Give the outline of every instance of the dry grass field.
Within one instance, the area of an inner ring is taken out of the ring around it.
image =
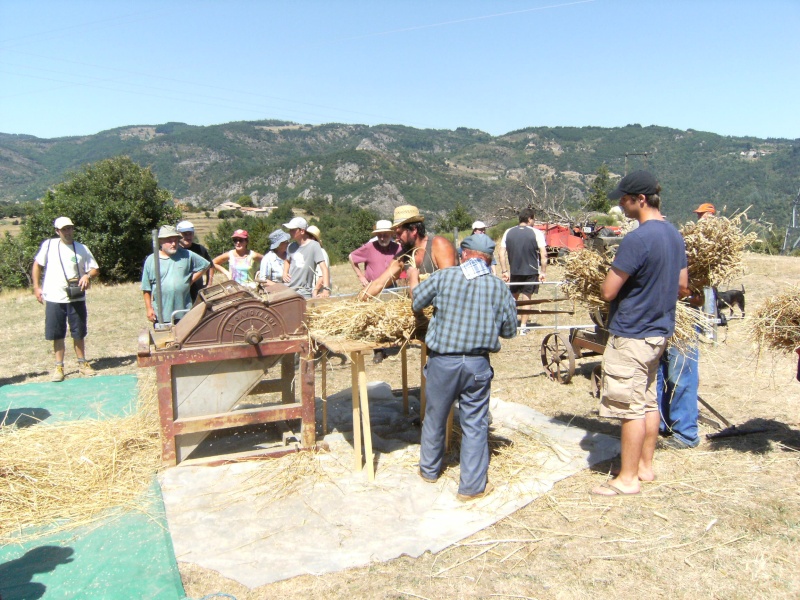
[[[759,425],[769,431],[707,442],[692,450],[658,450],[656,458],[657,482],[644,484],[641,496],[622,498],[591,497],[587,490],[605,479],[609,463],[562,481],[536,502],[474,536],[435,555],[426,554],[416,560],[408,557],[323,576],[305,576],[250,590],[209,570],[181,563],[180,567],[187,595],[197,598],[220,591],[242,600],[303,595],[330,598],[610,598],[642,596],[688,598],[800,598],[800,424],[798,418],[800,383],[795,380],[796,355],[754,355],[745,320],[736,320],[720,332],[720,343],[701,347],[701,395],[729,420],[743,428]],[[493,396],[520,403],[589,431],[618,435],[618,424],[597,417],[597,401],[591,396],[589,375],[599,358],[579,359],[577,374],[568,386],[548,380],[539,361],[543,331],[504,342],[503,351],[492,360],[496,371]],[[89,293],[90,329],[87,350],[100,374],[136,372],[136,336],[146,322],[138,285],[98,286]],[[48,380],[53,356],[42,334],[44,311],[29,292],[1,293],[0,303],[6,351],[0,357],[0,384]],[[800,282],[800,258],[746,255],[747,274],[732,287],[745,286],[749,314],[767,297]],[[400,387],[400,365],[395,356],[378,365],[367,365],[368,378]],[[333,267],[335,293],[354,291],[356,281],[348,265]],[[350,367],[334,365],[329,376],[329,391],[350,387]],[[77,376],[74,356],[67,351],[67,377]],[[589,318],[578,310],[574,322],[587,323]],[[297,540],[298,544],[314,544],[314,540]],[[419,383],[415,373],[410,384]]]

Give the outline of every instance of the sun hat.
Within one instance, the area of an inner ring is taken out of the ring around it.
[[[321,242],[321,232],[317,226],[314,225],[310,225],[306,230],[307,233],[319,242]]]
[[[194,227],[191,222],[187,220],[182,220],[184,221],[179,222],[176,227],[177,231],[181,233],[186,232],[194,232]]]
[[[398,227],[406,224],[424,221],[424,217],[419,213],[418,207],[411,205],[404,205],[396,207],[394,211],[392,227]]]
[[[234,238],[248,239],[249,237],[248,232],[242,229],[238,229],[233,232],[233,233],[231,237]]]
[[[648,171],[640,170],[629,174],[622,178],[615,189],[607,195],[610,200],[617,200],[621,198],[625,195],[638,195],[642,194],[647,196],[658,193],[658,183],[655,177]]]
[[[478,233],[480,234],[474,234],[467,237],[462,241],[461,246],[462,250],[466,249],[481,252],[488,255],[493,255],[496,245],[494,241],[486,234]]]
[[[170,225],[164,225],[159,228],[158,235],[159,240],[172,238],[176,237],[178,238],[182,237],[175,227]]]
[[[716,213],[716,210],[713,204],[709,203],[703,203],[695,210],[693,212],[698,214],[711,213],[712,215]]]
[[[57,230],[67,226],[74,226],[73,222],[67,217],[62,217],[57,218],[54,222],[54,226]]]
[[[283,224],[283,227],[286,227],[288,229],[297,229],[308,230],[308,224],[306,219],[299,217],[294,217],[287,223]]]
[[[375,235],[379,233],[392,233],[393,231],[392,226],[392,222],[388,220],[380,220],[376,222],[374,230],[372,231],[372,235]]]
[[[472,227],[473,230],[478,229],[486,229],[486,224],[483,222],[478,220],[478,221],[473,222]]]
[[[282,243],[291,239],[291,236],[286,232],[281,229],[277,229],[269,235],[270,245],[270,250],[274,250]]]

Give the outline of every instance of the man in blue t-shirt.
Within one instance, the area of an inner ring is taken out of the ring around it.
[[[668,339],[674,333],[676,304],[679,297],[689,294],[687,263],[683,238],[673,226],[664,220],[660,212],[660,186],[653,175],[646,171],[638,171],[623,177],[608,198],[617,199],[626,216],[638,221],[640,227],[626,235],[619,246],[614,260],[601,288],[602,299],[611,303],[608,328],[610,335],[603,358],[603,391],[600,412],[601,416],[621,419],[621,469],[615,478],[591,490],[593,494],[606,496],[639,494],[641,480],[654,480],[652,461],[657,441],[660,419],[656,395],[656,375],[659,361]]]

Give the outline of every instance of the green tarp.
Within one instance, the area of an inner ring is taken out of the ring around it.
[[[0,548],[0,599],[7,600],[60,599],[106,599],[111,600],[152,599],[177,600],[185,597],[168,529],[159,486],[155,477],[148,491],[137,505],[139,510],[114,509],[101,521],[75,529],[45,535],[32,541]],[[15,422],[22,427],[84,419],[99,419],[127,415],[136,409],[137,383],[134,374],[68,380],[61,383],[37,383],[0,387],[0,422],[6,412],[6,424]],[[42,529],[54,531],[54,525]]]

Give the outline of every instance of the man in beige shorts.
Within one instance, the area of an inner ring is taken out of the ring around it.
[[[601,289],[602,300],[610,303],[608,330],[610,334],[603,357],[603,389],[600,412],[601,416],[621,419],[621,465],[619,473],[611,480],[591,490],[592,494],[606,496],[639,494],[641,480],[654,480],[653,457],[656,445],[660,420],[657,401],[656,382],[658,363],[668,339],[674,332],[676,303],[681,293],[688,293],[688,274],[684,242],[677,230],[662,218],[660,211],[660,186],[653,175],[646,171],[637,171],[624,177],[608,198],[617,199],[626,216],[639,221],[639,227],[626,235],[619,247]]]

